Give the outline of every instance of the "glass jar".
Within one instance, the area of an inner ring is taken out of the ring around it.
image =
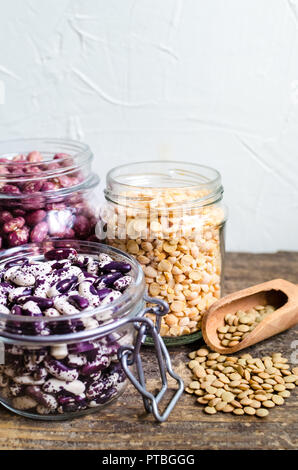
[[[146,410],[152,413],[158,421],[165,421],[183,391],[183,381],[173,372],[168,352],[152,321],[144,316],[149,310],[145,308],[146,300],[155,306],[150,311],[159,317],[168,311],[166,303],[145,297],[145,287],[144,276],[139,264],[130,256],[114,248],[92,242],[65,240],[53,240],[38,244],[28,244],[0,253],[1,289],[8,288],[2,277],[7,270],[14,266],[24,266],[24,257],[34,261],[44,261],[44,253],[54,249],[76,248],[77,253],[94,257],[100,253],[108,254],[114,260],[130,264],[133,282],[120,297],[108,304],[69,315],[43,316],[26,316],[16,312],[8,314],[0,310],[0,356],[0,402],[7,408],[16,413],[26,417],[44,420],[64,420],[97,411],[119,397],[127,384],[127,377],[142,395]],[[151,335],[155,345],[160,369],[162,388],[155,396],[146,389],[140,350],[147,334]],[[178,388],[164,412],[160,415],[158,405],[167,389],[167,373],[177,381]],[[139,378],[135,378],[131,369],[135,364]]]
[[[21,245],[30,242],[41,242],[48,238],[53,237],[61,239],[92,239],[97,218],[98,203],[97,198],[98,176],[91,172],[91,164],[93,156],[89,147],[85,144],[73,141],[54,139],[26,139],[0,142],[0,248],[4,249]]]
[[[136,257],[143,269],[149,294],[168,302],[171,311],[162,319],[161,332],[167,345],[187,343],[197,340],[200,336],[202,314],[220,297],[223,274],[224,239],[224,229],[226,218],[226,210],[222,202],[223,189],[220,175],[215,169],[191,163],[168,161],[151,161],[120,166],[113,169],[107,174],[105,194],[106,201],[96,228],[96,234],[99,239]]]

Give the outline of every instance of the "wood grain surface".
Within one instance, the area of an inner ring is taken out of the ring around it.
[[[20,417],[1,407],[0,412],[0,449],[138,449],[173,449],[177,450],[188,449],[297,449],[298,441],[297,409],[298,405],[297,390],[294,390],[283,406],[270,410],[268,418],[262,419],[252,416],[238,416],[220,413],[211,416],[204,414],[200,405],[196,404],[193,396],[183,394],[167,422],[160,424],[155,423],[152,417],[144,412],[141,398],[130,384],[122,396],[110,406],[96,413],[69,421],[61,422],[48,422],[36,421]],[[225,282],[225,293],[229,293],[243,288],[275,278],[283,278],[298,284],[298,253],[281,252],[274,254],[246,254],[228,253],[226,257]],[[261,356],[275,352],[281,352],[293,362],[296,341],[297,359],[298,357],[298,327],[293,328],[246,350],[254,356]],[[174,369],[188,382],[189,374],[185,364],[188,360],[187,355],[190,351],[197,349],[200,343],[196,343],[187,346],[170,348]],[[153,350],[145,348],[143,358],[148,376],[148,386],[152,389],[158,386]]]

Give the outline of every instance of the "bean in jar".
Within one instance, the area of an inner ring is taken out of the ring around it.
[[[35,139],[31,140],[4,142],[0,143],[0,248],[5,249],[22,245],[31,242],[39,243],[52,237],[63,239],[93,239],[96,220],[96,214],[95,205],[90,204],[90,200],[96,200],[94,191],[99,181],[97,176],[91,173],[90,168],[92,157],[89,147],[78,142],[64,141],[52,139],[47,140]],[[32,150],[36,146],[40,151]]]
[[[1,299],[0,312],[12,318],[3,325],[6,332],[16,335],[51,337],[56,334],[77,333],[97,328],[101,321],[101,316],[84,317],[83,313],[98,307],[107,306],[122,296],[134,280],[130,275],[131,266],[128,262],[116,261],[107,254],[101,252],[96,256],[80,255],[72,247],[46,251],[44,261],[32,261],[26,257],[1,265],[1,274],[0,293]],[[40,415],[61,414],[77,412],[103,405],[120,393],[126,381],[126,377],[117,358],[117,351],[120,345],[119,340],[127,340],[128,332],[122,329],[115,334],[110,334],[101,338],[67,344],[55,344],[40,348],[14,344],[5,344],[5,363],[0,370],[0,396],[14,409]],[[39,320],[43,318],[58,318],[78,314],[80,318],[47,323]],[[26,318],[35,317],[39,322],[27,322],[21,320]]]
[[[0,253],[0,340],[4,347],[0,370],[0,402],[14,412],[30,418],[49,420],[67,419],[98,410],[120,396],[129,379],[143,397],[143,402],[147,412],[151,411],[156,420],[161,422],[166,420],[183,391],[183,380],[172,370],[170,357],[154,323],[143,315],[147,312],[146,301],[153,303],[156,315],[161,316],[169,310],[166,302],[146,297],[144,275],[139,263],[129,255],[109,246],[88,241],[60,240],[53,239],[40,244],[28,244]],[[162,389],[155,396],[148,392],[139,348],[149,333],[156,346]],[[161,414],[158,409],[161,397],[168,389],[167,376],[172,377],[179,386]],[[137,370],[137,378],[133,372],[133,365]]]
[[[168,302],[171,311],[162,320],[161,335],[167,337],[173,345],[176,337],[178,343],[190,341],[189,335],[193,334],[193,340],[197,338],[196,332],[201,329],[202,314],[220,297],[223,265],[224,241],[224,227],[227,214],[221,200],[223,191],[219,174],[216,170],[198,165],[178,162],[145,162],[147,163],[125,165],[111,170],[107,176],[107,183],[105,194],[107,203],[102,211],[96,230],[98,238],[134,256],[142,266],[144,272],[149,294]]]

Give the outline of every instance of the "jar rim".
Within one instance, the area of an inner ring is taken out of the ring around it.
[[[64,188],[57,189],[48,191],[39,191],[32,193],[20,193],[16,194],[12,193],[0,193],[0,200],[12,200],[16,201],[20,200],[33,199],[37,197],[42,197],[46,198],[49,203],[51,198],[55,199],[69,195],[75,192],[84,191],[85,189],[90,190],[97,186],[100,182],[100,178],[96,173],[92,173],[81,182],[75,185]],[[30,180],[24,180],[24,182],[28,182]],[[36,179],[31,181],[37,181]]]
[[[2,155],[2,146],[11,147],[8,153],[15,153],[16,151],[14,147],[16,145],[25,144],[23,145],[28,145],[28,150],[27,148],[20,151],[18,149],[17,152],[22,153],[22,151],[29,152],[38,148],[33,149],[32,144],[35,144],[39,146],[44,144],[49,145],[47,144],[53,145],[52,144],[65,146],[64,150],[72,150],[77,152],[73,156],[80,156],[84,154],[91,154],[91,150],[88,144],[73,139],[69,139],[53,138],[22,138],[12,139],[0,140],[0,155]],[[32,164],[32,162],[10,162],[14,164],[20,163],[23,164]],[[65,153],[63,152],[55,152],[58,153]]]
[[[4,250],[0,255],[0,265],[26,256],[35,259],[41,258],[43,253],[54,248],[73,247],[78,253],[87,254],[87,250],[97,250],[97,253],[105,253],[118,258],[124,259],[131,264],[135,276],[134,283],[126,289],[122,296],[107,305],[101,306],[85,311],[83,310],[78,313],[70,315],[61,315],[57,317],[33,317],[0,313],[0,322],[20,322],[24,324],[37,323],[41,322],[47,325],[55,322],[62,322],[91,317],[112,310],[113,312],[107,322],[103,322],[96,330],[96,334],[100,336],[102,332],[106,334],[107,326],[114,330],[123,324],[123,320],[130,316],[130,312],[142,301],[145,290],[145,280],[143,271],[140,265],[134,257],[114,247],[96,242],[77,240],[71,240],[51,239],[42,243],[32,243]],[[60,335],[54,334],[46,336],[32,336],[21,334],[8,333],[0,328],[0,337],[8,338],[12,338],[22,342],[40,342],[56,342],[74,340],[83,336],[89,338],[94,334],[95,329],[85,330],[79,332]],[[39,249],[43,252],[39,254],[29,254],[30,250],[33,252]]]
[[[20,154],[29,153],[35,150],[49,157],[40,162],[16,161],[0,162],[0,168],[3,167],[25,168],[28,173],[25,177],[23,172],[7,173],[0,174],[0,183],[9,184],[18,183],[21,178],[22,183],[26,183],[42,181],[46,179],[55,178],[66,176],[82,169],[87,165],[90,167],[93,155],[89,146],[82,142],[70,139],[48,138],[20,138],[0,141],[0,157],[5,158],[12,157]],[[83,188],[86,183],[90,184],[94,187],[99,181],[99,177],[94,174],[88,174],[88,177],[69,187],[65,187],[43,192],[50,196],[53,195],[63,195]],[[27,198],[28,194],[5,193],[1,192],[0,199],[20,199]],[[43,168],[56,161],[53,157],[57,154],[63,155],[57,160],[61,165],[57,168]],[[41,171],[37,173],[33,172],[36,167],[42,167]],[[30,193],[28,197],[31,197],[36,193]],[[30,173],[31,167],[33,171]]]
[[[108,173],[106,177],[106,186],[105,193],[106,199],[124,206],[136,206],[138,202],[142,203],[145,199],[144,196],[137,196],[138,192],[148,193],[148,199],[145,201],[153,201],[158,193],[162,193],[170,189],[177,191],[194,191],[206,190],[206,194],[201,197],[196,197],[194,192],[194,198],[188,198],[176,204],[171,205],[171,209],[182,204],[191,205],[199,205],[203,206],[212,204],[222,198],[223,188],[221,182],[221,176],[218,170],[208,166],[190,162],[177,161],[171,160],[153,160],[148,161],[125,164],[112,168]],[[132,196],[126,194],[134,191],[137,193]]]

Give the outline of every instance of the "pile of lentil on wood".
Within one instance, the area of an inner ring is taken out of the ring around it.
[[[291,370],[287,359],[283,357],[281,353],[276,353],[260,358],[254,358],[249,354],[244,354],[239,357],[221,355],[204,347],[189,354],[190,361],[187,366],[192,370],[193,377],[191,382],[186,389],[187,393],[196,395],[198,404],[205,405],[204,411],[208,414],[214,414],[220,411],[237,415],[255,415],[259,417],[266,417],[269,413],[268,409],[278,406],[283,405],[285,400],[298,383],[298,366]]]

